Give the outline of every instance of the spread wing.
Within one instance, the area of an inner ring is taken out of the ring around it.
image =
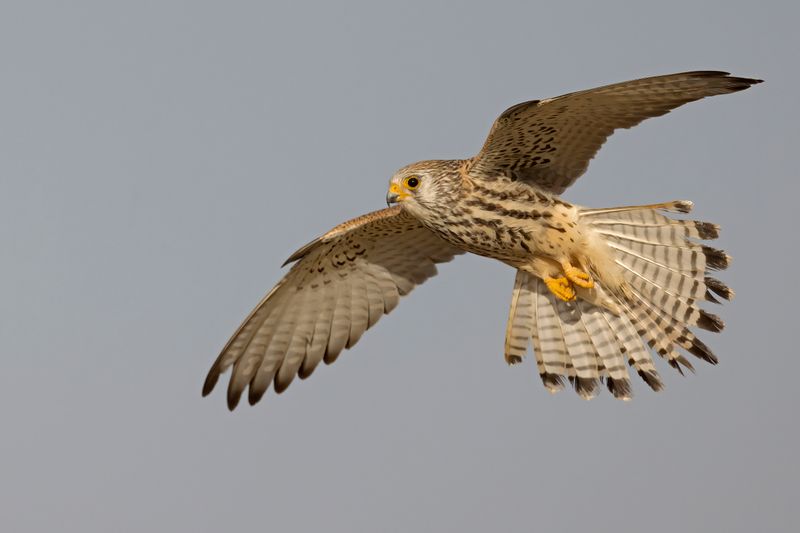
[[[708,96],[731,93],[745,89],[762,80],[733,77],[724,72],[698,71],[639,79],[573,93],[545,100],[521,103],[508,109],[496,120],[480,153],[465,163],[465,170],[472,178],[492,180],[503,177],[526,182],[548,191],[560,194],[586,171],[589,163],[606,140],[616,129],[633,127],[648,118],[663,115],[682,105]]]
[[[283,279],[270,291],[245,320],[224,348],[210,370],[203,388],[204,397],[212,391],[220,375],[233,366],[228,389],[228,407],[235,408],[244,389],[249,386],[248,400],[252,404],[258,402],[272,382],[277,393],[286,389],[295,376],[308,377],[320,362],[332,363],[343,349],[353,346],[365,331],[396,306],[400,298],[437,272],[435,264],[449,261],[461,251],[442,240],[413,217],[398,206],[371,213],[341,224],[296,252],[286,262],[297,261]]]

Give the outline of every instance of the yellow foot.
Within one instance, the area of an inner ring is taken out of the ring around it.
[[[564,276],[559,276],[558,278],[548,277],[544,278],[545,283],[551,292],[559,298],[568,302],[576,299],[575,291],[569,279]]]
[[[574,266],[567,262],[561,264],[565,274],[565,275],[571,282],[580,287],[590,289],[594,287],[594,282],[590,274]]]

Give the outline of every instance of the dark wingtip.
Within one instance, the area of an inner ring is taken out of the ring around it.
[[[259,402],[265,394],[267,389],[265,388],[262,390],[257,390],[253,387],[251,385],[248,391],[248,403],[252,406]]]
[[[294,373],[285,379],[280,379],[279,372],[277,372],[273,381],[273,389],[276,394],[280,394],[284,392],[289,386],[292,382],[294,377]]]
[[[311,375],[312,375],[316,367],[312,366],[306,367],[305,363],[305,359],[298,370],[298,376],[301,380],[305,380]]]
[[[738,77],[729,75],[727,79],[735,84],[734,89],[737,90],[743,90],[755,85],[765,82],[763,79],[751,78]]]
[[[229,386],[227,396],[227,405],[229,410],[232,411],[236,408],[240,400],[242,390],[235,390]]]
[[[219,374],[212,369],[208,374],[204,382],[202,390],[202,397],[208,396],[213,390],[218,380]]]
[[[342,350],[329,351],[330,347],[329,345],[323,357],[323,361],[326,365],[330,365],[336,361]]]
[[[754,85],[762,83],[764,79],[749,78],[734,76],[728,72],[722,71],[697,71],[691,74],[693,74],[698,77],[719,78],[725,81],[729,89],[733,92],[746,89]]]
[[[725,79],[731,84],[730,87],[734,92],[739,91],[747,89],[752,86],[758,84],[763,83],[764,79],[749,78],[730,76],[730,75]]]

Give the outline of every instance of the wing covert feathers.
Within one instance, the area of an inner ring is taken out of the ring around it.
[[[255,308],[226,345],[208,373],[203,389],[204,396],[212,391],[221,374],[232,368],[227,394],[228,407],[234,410],[246,388],[250,404],[258,402],[272,384],[277,394],[286,389],[297,375],[304,379],[310,375],[321,361],[332,363],[345,348],[353,347],[366,330],[397,305],[399,298],[436,273],[436,264],[448,261],[462,252],[443,241],[400,208],[394,207],[365,215],[342,224],[302,248],[290,257],[288,262],[297,261],[290,270]]]
[[[714,239],[719,235],[719,226],[704,222],[673,219],[658,211],[688,212],[691,202],[675,202],[666,204],[580,211],[581,220],[606,242],[627,288],[622,294],[617,294],[619,314],[581,299],[567,303],[554,296],[540,279],[523,271],[517,271],[506,339],[506,358],[510,354],[521,360],[527,351],[528,341],[532,342],[539,374],[546,388],[553,393],[563,388],[566,378],[582,398],[595,397],[601,381],[617,399],[631,399],[632,391],[628,368],[633,369],[652,390],[660,390],[663,385],[650,354],[655,353],[681,373],[686,369],[693,371],[693,365],[683,354],[690,354],[712,364],[717,364],[716,355],[689,329],[693,327],[715,332],[722,331],[724,324],[720,318],[699,307],[699,301],[719,302],[714,295],[724,299],[733,298],[733,291],[708,272],[727,268],[731,258],[722,251],[700,244],[697,240]]]
[[[541,189],[560,194],[586,171],[590,161],[613,132],[618,129],[630,128],[649,118],[663,115],[680,106],[710,96],[732,93],[746,89],[762,80],[734,77],[725,72],[707,71],[694,71],[639,79],[572,93],[549,99],[525,102],[512,107],[503,112],[493,125],[482,149],[476,156],[465,163],[464,169],[473,179],[494,180],[502,177],[531,184]]]

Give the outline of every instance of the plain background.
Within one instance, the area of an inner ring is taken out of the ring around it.
[[[798,484],[797,222],[798,85],[798,11],[791,2],[596,2],[374,3],[160,2],[3,2],[0,8],[0,362],[0,531],[649,531],[796,531]],[[721,245],[735,257],[723,278],[738,291],[734,303],[718,310],[729,326],[722,335],[703,334],[722,360],[716,368],[698,361],[698,374],[682,378],[659,361],[667,390],[655,395],[637,380],[633,402],[617,402],[605,393],[588,404],[569,391],[551,397],[541,385],[532,362],[508,369],[501,356],[513,271],[478,257],[459,257],[330,366],[253,408],[226,411],[223,387],[201,400],[201,383],[217,352],[250,309],[283,273],[279,265],[299,245],[347,218],[381,207],[390,174],[415,159],[465,157],[477,152],[493,119],[510,104],[632,78],[694,69],[719,69],[767,80],[744,93],[704,100],[614,136],[566,198],[597,207],[689,198],[696,202],[695,216],[722,224]]]

